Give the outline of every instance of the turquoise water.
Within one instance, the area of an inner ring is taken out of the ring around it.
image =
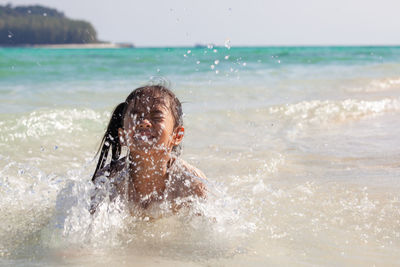
[[[273,265],[397,265],[400,246],[400,152],[400,115],[400,47],[209,47],[202,48],[73,49],[15,48],[0,48],[0,217],[0,264],[9,265],[62,264],[75,266],[103,264],[131,265],[246,265],[258,266]],[[198,207],[206,213],[204,218],[182,214],[150,222],[139,221],[120,213],[112,206],[95,218],[91,217],[85,207],[91,187],[90,179],[96,163],[95,155],[112,109],[137,87],[161,79],[168,80],[173,90],[183,103],[185,131],[183,158],[203,170],[210,180],[210,202]]]
[[[210,83],[223,85],[228,83],[233,86],[275,86],[283,81],[298,79],[310,79],[309,75],[316,75],[326,79],[381,78],[396,74],[397,66],[390,72],[390,64],[397,64],[400,59],[400,47],[276,47],[238,48],[215,47],[211,48],[159,48],[137,49],[48,49],[4,48],[0,49],[0,70],[2,102],[2,111],[11,110],[15,112],[34,109],[38,106],[28,107],[33,104],[44,106],[53,105],[52,100],[63,94],[71,97],[60,97],[65,101],[57,101],[56,105],[62,105],[67,100],[69,105],[97,105],[101,98],[96,101],[88,101],[84,98],[74,98],[74,95],[95,93],[108,96],[110,91],[127,92],[136,85],[145,83],[153,76],[162,76],[168,78],[173,84],[192,87]],[[28,96],[32,102],[23,108],[18,102]],[[47,103],[41,96],[47,94]],[[104,101],[101,105],[107,105]]]

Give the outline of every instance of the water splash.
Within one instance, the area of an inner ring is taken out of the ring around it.
[[[229,50],[231,47],[230,43],[230,39],[226,39],[224,43],[224,46]]]

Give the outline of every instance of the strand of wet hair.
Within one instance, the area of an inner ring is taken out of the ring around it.
[[[101,151],[97,165],[94,173],[92,179],[93,182],[98,175],[100,171],[104,168],[111,148],[111,155],[110,170],[112,170],[115,164],[119,158],[121,151],[121,145],[119,141],[118,133],[118,129],[123,127],[123,112],[125,108],[126,102],[122,102],[115,108],[113,112],[109,123],[106,131],[102,139],[99,149],[96,154],[96,155]]]

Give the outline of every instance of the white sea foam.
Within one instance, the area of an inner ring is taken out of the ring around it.
[[[1,162],[0,179],[0,213],[2,217],[0,224],[0,255],[9,255],[17,248],[32,239],[38,238],[35,234],[39,232],[50,219],[56,195],[61,181],[60,178],[53,174],[47,174],[34,166],[25,164],[18,163],[0,155]]]
[[[385,78],[387,79],[373,80],[371,83],[370,87],[372,87],[367,91],[372,91],[373,89],[374,88],[386,90],[384,89],[400,89],[400,78]]]
[[[290,104],[279,106],[269,108],[269,112],[274,115],[277,115],[291,121],[303,124],[307,123],[316,125],[354,120],[369,116],[373,116],[383,114],[387,112],[398,112],[400,109],[400,101],[395,98],[385,98],[385,99],[374,101],[369,101],[350,99],[339,101],[322,100],[306,101],[295,104]]]
[[[87,127],[90,127],[94,123],[104,124],[108,117],[108,113],[102,113],[89,109],[42,109],[44,110],[34,111],[26,115],[21,116],[11,115],[4,119],[0,127],[0,142],[9,142],[17,139],[38,138],[45,136],[50,136],[59,133],[67,133],[87,131]]]
[[[392,78],[388,78],[374,79],[365,81],[363,80],[359,81],[355,81],[355,83],[357,83],[361,85],[353,86],[347,86],[348,88],[347,90],[351,92],[364,92],[369,93],[391,91],[399,91],[400,89],[400,78],[398,77],[390,77]]]

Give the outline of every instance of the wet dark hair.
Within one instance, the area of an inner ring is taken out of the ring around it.
[[[122,147],[119,140],[118,131],[119,128],[123,128],[123,123],[126,111],[130,103],[134,103],[143,96],[152,97],[152,98],[159,97],[165,98],[168,100],[167,104],[168,104],[175,121],[174,125],[174,129],[183,125],[183,115],[181,102],[179,100],[172,91],[163,85],[150,85],[142,87],[136,89],[129,94],[125,101],[117,105],[113,112],[100,146],[98,153],[100,152],[99,159],[94,173],[92,179],[93,182],[98,174],[106,165],[108,157],[112,157],[110,161],[108,171],[114,170],[121,154]],[[181,151],[181,145],[173,146],[173,152],[177,155],[179,155]]]

